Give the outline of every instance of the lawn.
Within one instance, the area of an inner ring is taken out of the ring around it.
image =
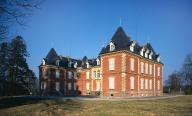
[[[42,116],[53,115],[64,116],[62,115],[71,116],[81,115],[84,116],[104,116],[116,116],[123,115],[125,116],[130,115],[134,115],[139,116],[137,115],[148,116],[161,115],[163,116],[168,115],[175,116],[173,115],[183,116],[187,115],[192,116],[192,96],[179,96],[181,97],[163,99],[157,100],[140,100],[128,101],[124,100],[112,101],[105,100],[97,101],[92,101],[70,100],[53,100],[35,99],[19,98],[1,99],[0,102],[0,115],[4,116],[9,115],[28,115],[26,116],[33,115],[38,115]]]

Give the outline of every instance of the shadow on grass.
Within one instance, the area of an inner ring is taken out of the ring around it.
[[[8,97],[10,98],[6,98],[0,99],[0,109],[4,109],[18,106],[25,105],[34,104],[38,103],[43,100],[49,100],[47,99],[44,98],[44,99],[37,97]]]

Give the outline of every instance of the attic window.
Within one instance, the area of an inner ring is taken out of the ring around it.
[[[86,62],[86,68],[89,68],[89,64],[90,63]]]
[[[44,59],[43,58],[42,65],[45,65],[46,63]]]
[[[110,51],[114,51],[115,50],[115,46],[113,42],[110,42]]]
[[[56,65],[59,66],[59,60],[60,59],[56,60]]]
[[[96,62],[97,60],[97,65],[100,65],[100,61],[97,57],[97,59]]]
[[[140,52],[140,55],[143,56],[144,48],[142,48]]]
[[[77,68],[77,62],[75,62],[74,67],[75,68]]]
[[[132,51],[134,51],[135,42],[133,42],[130,47],[130,51],[134,52]]]
[[[151,51],[149,55],[149,59],[152,59],[153,52]]]
[[[72,63],[73,62],[69,61],[68,66],[69,67],[71,68]]]
[[[145,53],[145,57],[148,58],[148,56],[149,50],[147,49]]]

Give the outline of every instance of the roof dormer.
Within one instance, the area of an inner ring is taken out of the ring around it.
[[[144,50],[144,48],[142,48],[140,52],[140,55],[143,56]]]
[[[130,46],[130,51],[134,52],[134,47],[136,43],[137,42],[133,42]]]
[[[109,47],[110,47],[110,51],[114,51],[115,50],[115,46],[113,42],[110,42]]]
[[[56,65],[59,66],[59,64],[60,60],[58,58],[56,61]]]
[[[160,62],[160,55],[158,55],[157,60],[157,62]]]
[[[44,58],[42,61],[42,65],[45,65],[46,63]]]
[[[145,53],[145,57],[148,58],[148,56],[149,50],[147,49]]]
[[[74,63],[74,68],[77,68],[77,62]]]
[[[152,59],[153,51],[151,51],[149,55],[149,59]]]
[[[98,66],[99,64],[100,66],[100,61],[98,57],[96,60]]]

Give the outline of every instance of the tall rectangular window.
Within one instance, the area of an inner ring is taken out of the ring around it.
[[[150,63],[149,68],[149,74],[152,75],[152,65]]]
[[[160,76],[160,67],[158,67],[158,76]]]
[[[145,79],[145,89],[148,89],[148,79]]]
[[[144,79],[140,79],[140,85],[141,89],[144,89]]]
[[[159,91],[160,89],[160,81],[158,79],[157,87],[158,85],[157,89],[158,88]]]
[[[100,91],[100,82],[98,80],[96,83],[96,91]]]
[[[114,58],[110,58],[109,61],[109,70],[115,70],[115,62]]]
[[[68,90],[71,90],[71,83],[68,83]]]
[[[131,71],[134,71],[134,59],[132,57],[130,60],[130,65]]]
[[[60,86],[59,82],[56,82],[56,91],[59,91],[60,90]]]
[[[149,83],[149,89],[152,90],[152,80],[150,78]]]
[[[101,77],[100,76],[100,70],[97,70],[97,78]]]
[[[148,65],[149,64],[145,63],[145,74],[148,74]]]
[[[141,62],[141,73],[144,73],[144,64],[145,63]]]
[[[56,70],[56,78],[59,78],[60,76],[60,71],[58,70]]]
[[[86,79],[89,79],[89,71],[87,71],[86,74]]]
[[[76,83],[74,83],[74,88],[72,89],[76,90]]]
[[[97,75],[97,74],[95,70],[94,72],[94,76],[96,79]]]
[[[130,77],[130,89],[134,89],[134,77]]]
[[[71,79],[72,77],[72,72],[70,71],[68,71],[68,79]]]
[[[90,90],[90,85],[88,81],[86,84],[86,90]]]
[[[73,75],[74,79],[77,79],[77,72],[73,72]]]
[[[114,81],[115,82],[113,77],[110,77],[109,80],[109,89],[114,89],[115,87],[114,83],[115,85]]]

